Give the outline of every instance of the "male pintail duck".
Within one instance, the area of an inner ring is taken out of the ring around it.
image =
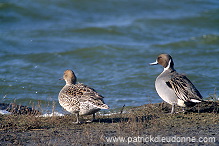
[[[174,63],[172,57],[168,54],[160,54],[157,58],[156,62],[152,63],[149,64],[151,65],[155,65],[159,64],[163,66],[164,68],[163,72],[156,78],[155,85],[156,90],[159,96],[166,102],[172,105],[172,108],[171,113],[175,113],[174,109],[175,105],[181,106],[182,107],[193,106],[197,103],[202,102],[202,96],[200,93],[192,83],[185,75],[177,73],[175,69],[174,68]]]

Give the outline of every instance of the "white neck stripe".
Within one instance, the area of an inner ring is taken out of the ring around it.
[[[170,68],[171,60],[172,62],[171,58],[168,63],[168,66],[164,68],[164,71],[168,70]]]

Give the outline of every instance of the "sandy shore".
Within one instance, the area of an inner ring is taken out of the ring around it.
[[[186,113],[180,112],[182,108],[176,108],[179,113],[173,114],[169,114],[171,108],[167,103],[147,104],[142,106],[131,108],[125,107],[122,113],[107,115],[103,115],[97,114],[96,121],[79,125],[71,123],[76,120],[74,115],[67,115],[59,117],[38,117],[30,115],[20,115],[16,114],[10,115],[0,115],[0,145],[63,145],[128,145],[126,144],[135,145],[192,145],[196,144],[201,145],[219,145],[219,102],[209,102],[200,104],[192,108],[188,108]],[[90,116],[84,116],[84,121],[92,117]]]

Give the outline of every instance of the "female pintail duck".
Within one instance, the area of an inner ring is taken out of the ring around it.
[[[172,57],[168,54],[160,54],[157,59],[155,63],[150,63],[150,65],[155,65],[159,64],[163,66],[164,68],[163,72],[156,78],[155,85],[156,90],[159,96],[166,102],[172,105],[172,108],[171,113],[175,113],[174,109],[175,105],[177,105],[183,107],[189,106],[193,106],[197,103],[198,103],[204,100],[202,100],[202,96],[189,79],[184,75],[177,73],[175,69],[174,68],[174,63]]]
[[[104,103],[103,99],[104,97],[99,94],[93,89],[81,83],[76,83],[77,78],[72,70],[67,70],[64,72],[63,79],[65,80],[66,84],[61,90],[58,97],[60,105],[66,110],[71,113],[76,114],[77,121],[75,122],[78,124],[80,123],[79,119],[79,115],[88,115],[93,114],[93,121],[95,118],[95,113],[102,109],[108,109],[109,107]]]

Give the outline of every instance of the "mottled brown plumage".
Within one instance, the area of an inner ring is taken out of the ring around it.
[[[92,88],[88,87],[88,86],[81,83],[77,83],[76,85],[76,77],[73,71],[71,70],[66,70],[64,73],[63,78],[66,82],[66,85],[64,86],[60,92],[58,97],[60,105],[66,110],[71,113],[72,113],[76,114],[77,118],[77,122],[75,123],[80,123],[79,120],[79,115],[88,115],[93,114],[93,118],[95,118],[95,113],[100,110],[103,109],[108,109],[109,107],[104,103],[103,98],[105,98],[98,93]]]

